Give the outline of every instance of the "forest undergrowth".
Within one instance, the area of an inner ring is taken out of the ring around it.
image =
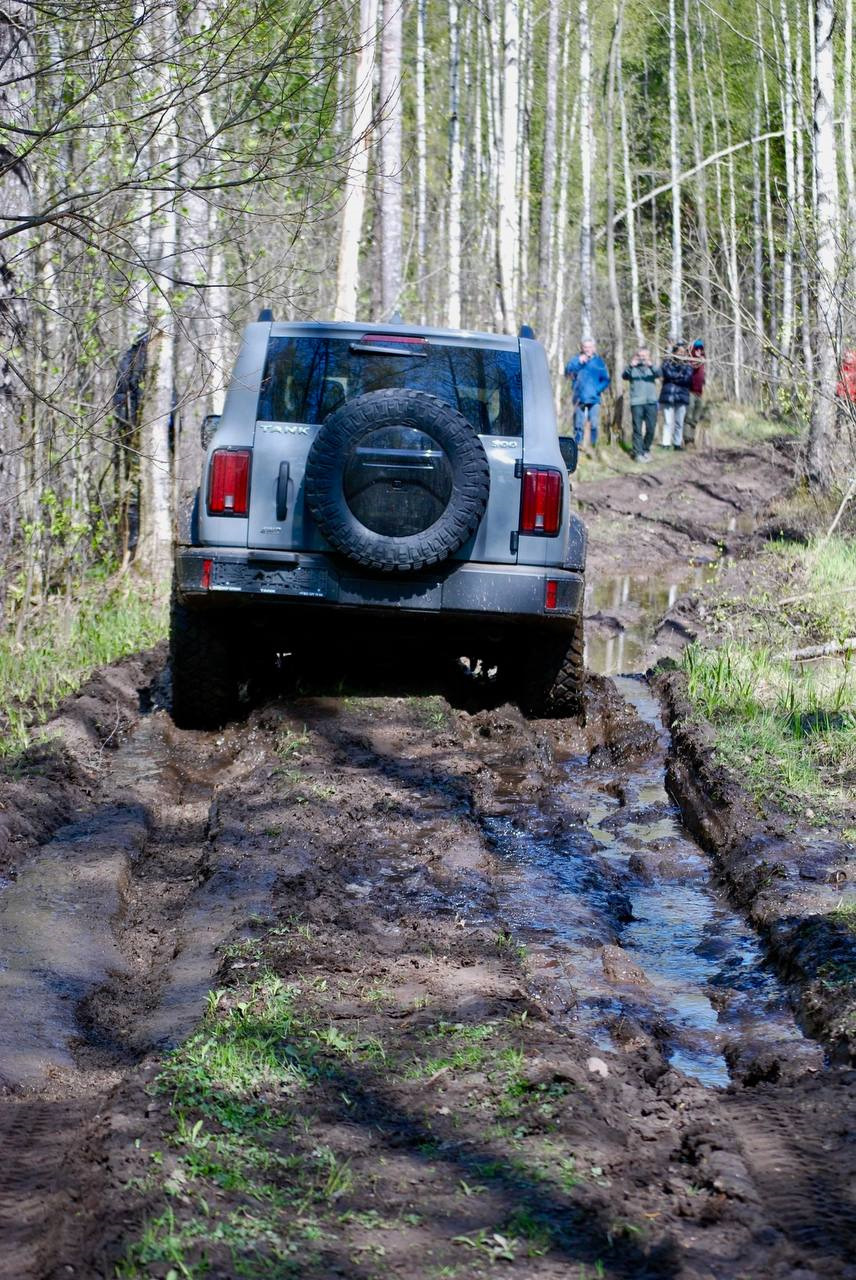
[[[0,757],[16,754],[28,746],[33,728],[43,721],[65,697],[78,690],[95,669],[154,645],[167,634],[167,598],[162,588],[144,581],[134,574],[93,573],[79,581],[73,589],[46,597],[37,609],[28,615],[20,632],[7,627],[0,636]]]
[[[733,593],[725,587],[706,608],[706,622],[717,640],[714,647],[692,644],[683,658],[691,700],[714,728],[718,753],[760,802],[768,800],[817,827],[842,830],[845,839],[856,840],[853,818],[856,783],[856,650],[847,644],[856,636],[856,536],[811,539],[806,545],[783,541],[768,543]],[[815,658],[797,659],[794,654],[828,647],[831,651]]]

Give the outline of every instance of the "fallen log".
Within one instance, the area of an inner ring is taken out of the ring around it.
[[[839,642],[834,641],[821,645],[811,646],[791,651],[782,652],[774,656],[780,659],[788,659],[796,661],[807,660],[843,654],[850,652],[856,652],[856,637],[852,637]]]

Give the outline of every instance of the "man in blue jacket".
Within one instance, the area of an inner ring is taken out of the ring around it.
[[[598,425],[601,395],[610,386],[610,376],[603,360],[596,352],[596,345],[593,339],[587,337],[581,344],[579,353],[566,363],[565,375],[571,379],[574,410],[574,434],[578,447],[583,444],[586,417],[589,423],[591,446],[597,445]]]

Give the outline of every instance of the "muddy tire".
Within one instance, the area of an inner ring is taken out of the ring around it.
[[[173,593],[170,621],[170,658],[172,678],[172,717],[178,727],[192,729],[214,729],[222,727],[237,709],[239,685],[232,628],[223,616],[211,611],[194,610],[180,603]]]
[[[478,527],[487,506],[491,474],[484,448],[472,425],[454,408],[434,396],[415,390],[381,390],[356,397],[330,415],[322,424],[308,454],[305,476],[305,500],[314,520],[331,545],[354,564],[383,572],[411,573],[446,560],[468,540]]]
[[[583,710],[584,661],[584,630],[582,617],[578,616],[571,620],[568,630],[562,629],[558,636],[548,634],[534,639],[522,648],[519,657],[521,668],[518,702],[525,715],[536,717],[581,717]]]

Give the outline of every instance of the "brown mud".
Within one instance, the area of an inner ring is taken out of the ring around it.
[[[64,709],[41,781],[38,749],[4,784],[7,883],[0,897],[0,1142],[0,1276],[24,1280],[69,1276],[150,1275],[402,1276],[673,1277],[689,1280],[856,1278],[853,1123],[855,1073],[812,1039],[822,1021],[801,985],[779,980],[773,951],[794,943],[771,923],[776,887],[767,888],[765,915],[723,863],[721,875],[684,826],[666,785],[680,798],[713,786],[701,745],[671,747],[655,699],[642,679],[589,677],[586,725],[524,720],[513,706],[465,710],[415,688],[271,700],[220,734],[182,733],[171,724],[156,660],[106,671]],[[257,1097],[276,1113],[277,1193],[264,1208],[265,1234],[236,1247],[220,1229],[259,1210],[239,1184],[188,1186],[183,1150],[170,1138],[169,1100],[153,1087],[166,1049],[181,1042],[202,1016],[209,989],[221,988],[224,1009],[249,999],[262,971],[286,982],[304,1023],[325,1030],[310,1089]],[[668,583],[666,608],[616,587],[615,625],[593,620],[593,664],[637,671],[652,649],[669,652],[678,631],[657,632],[658,615],[680,607],[680,579],[731,535],[723,502],[698,488],[685,530],[675,528],[677,494],[708,467],[756,524],[784,479],[785,461],[765,448],[752,457],[704,455],[646,475],[650,506],[643,526],[632,510],[634,476],[578,490],[592,515],[592,576],[657,574]],[[164,1207],[189,1241],[180,1261],[128,1253]],[[711,825],[744,822],[736,795],[731,809],[717,801],[691,834],[712,850],[728,843]],[[348,1170],[336,1192],[292,1192],[300,1168],[319,1166]],[[606,662],[596,640],[626,631],[636,648]],[[210,1230],[194,1236],[201,1193]]]

